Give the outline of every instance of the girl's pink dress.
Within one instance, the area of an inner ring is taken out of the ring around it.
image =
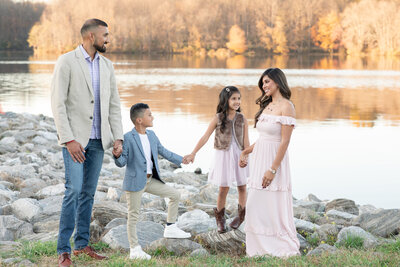
[[[238,186],[246,185],[248,174],[249,173],[248,168],[239,168],[239,162],[241,151],[235,139],[232,134],[231,146],[226,150],[220,150],[216,149],[214,158],[213,162],[213,166],[211,166],[210,171],[208,177],[208,182],[217,186],[225,187]]]
[[[300,244],[298,239],[293,217],[292,188],[290,173],[288,153],[286,153],[271,184],[263,189],[262,186],[262,179],[265,172],[270,168],[279,148],[281,137],[281,125],[295,125],[296,121],[293,117],[261,114],[257,125],[257,129],[259,133],[259,138],[256,142],[253,151],[250,155],[250,175],[248,181],[248,196],[246,206],[245,226],[246,238],[246,251],[248,256],[257,256],[268,255],[280,257],[286,257],[295,255],[299,255],[299,250]]]

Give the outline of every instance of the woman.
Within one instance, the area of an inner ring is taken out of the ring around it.
[[[251,152],[250,176],[248,182],[248,197],[246,207],[245,225],[246,239],[246,251],[248,256],[257,256],[268,255],[280,257],[287,257],[299,254],[299,243],[293,218],[292,199],[292,192],[288,154],[287,150],[292,132],[296,123],[294,106],[290,100],[291,93],[284,74],[279,68],[270,68],[263,73],[259,81],[258,85],[262,93],[261,97],[255,102],[261,106],[255,117],[255,126],[259,133],[259,139],[251,146],[244,150],[241,154],[240,167],[247,166],[247,157]]]

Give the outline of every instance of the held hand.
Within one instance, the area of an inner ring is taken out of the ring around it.
[[[122,153],[123,149],[122,142],[121,140],[117,140],[114,142],[113,149],[112,153],[115,158],[119,158]]]
[[[66,147],[71,156],[71,157],[75,163],[76,162],[83,163],[85,160],[86,159],[84,154],[85,152],[85,151],[79,142],[75,141],[73,141],[66,144]]]
[[[240,156],[239,165],[242,168],[246,167],[248,163],[248,154],[245,154],[243,151]]]
[[[271,184],[275,176],[270,170],[267,170],[264,175],[263,177],[262,186],[264,188],[265,188]]]
[[[185,164],[193,163],[194,159],[194,156],[191,154],[184,156],[182,163]]]

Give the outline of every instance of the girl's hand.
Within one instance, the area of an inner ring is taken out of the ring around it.
[[[274,174],[269,170],[267,170],[264,175],[263,177],[262,186],[264,188],[265,188],[271,184],[275,176],[275,174]]]
[[[195,156],[194,154],[190,154],[185,156],[184,155],[183,162],[185,164],[193,163],[194,162]]]
[[[239,165],[242,168],[246,167],[248,163],[248,154],[247,154],[243,152],[242,152],[240,156]]]

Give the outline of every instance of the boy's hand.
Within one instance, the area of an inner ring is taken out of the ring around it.
[[[183,157],[183,164],[187,164],[195,162],[194,161],[195,156],[192,154],[190,154]]]
[[[117,140],[114,142],[113,149],[112,154],[113,154],[115,158],[119,158],[119,157],[122,153],[123,148],[122,146],[122,142],[121,140]]]

